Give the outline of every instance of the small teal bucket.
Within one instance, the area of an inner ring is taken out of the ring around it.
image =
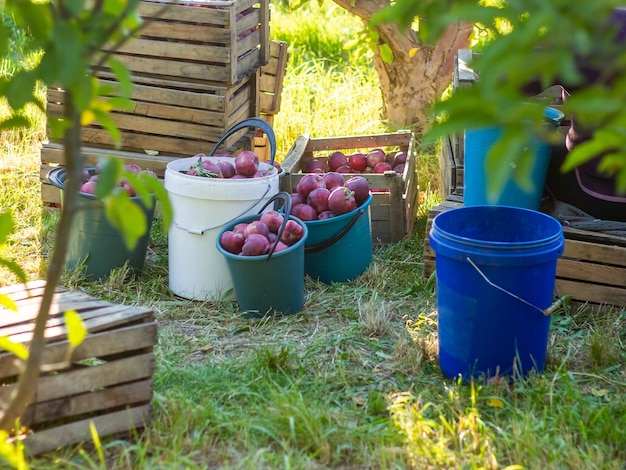
[[[226,259],[227,268],[232,279],[235,293],[240,311],[244,312],[249,316],[261,317],[267,315],[279,314],[286,315],[294,314],[301,311],[304,305],[304,284],[305,242],[308,236],[308,230],[305,223],[290,214],[290,195],[283,192],[276,195],[267,201],[266,206],[278,198],[282,197],[288,206],[286,211],[285,222],[288,218],[297,222],[303,227],[303,235],[300,240],[285,250],[268,255],[252,256],[242,256],[233,254],[225,250],[220,243],[221,236],[225,231],[232,230],[238,223],[249,223],[260,218],[260,214],[246,216],[239,218],[225,226],[220,232],[216,240],[217,249]],[[278,233],[282,233],[285,224]]]
[[[430,244],[436,254],[437,299],[439,347],[439,364],[444,375],[451,378],[463,377],[524,376],[533,370],[541,373],[545,365],[556,272],[557,261],[563,252],[564,240],[561,224],[551,216],[530,209],[502,206],[476,206],[456,208],[439,214],[435,217],[430,234]]]
[[[130,198],[144,213],[147,223],[147,231],[138,241],[135,247],[129,250],[126,246],[123,238],[118,229],[111,224],[106,215],[104,203],[92,195],[80,193],[77,202],[79,209],[73,219],[65,267],[71,270],[84,266],[84,277],[90,281],[106,279],[114,269],[122,268],[127,263],[134,276],[140,274],[144,267],[155,210],[155,203],[150,207],[146,207],[139,196]],[[61,190],[62,204],[65,199],[65,185],[67,173],[64,167],[58,167],[51,170],[47,176],[50,183]],[[95,174],[95,167],[86,168],[91,175]]]
[[[305,272],[312,278],[328,284],[336,282],[347,282],[353,280],[362,274],[368,268],[371,263],[373,255],[370,206],[373,198],[371,193],[366,200],[355,210],[349,213],[323,220],[305,221],[309,233],[305,246]]]
[[[501,128],[495,128],[469,130],[465,131],[464,146],[464,206],[495,205],[511,206],[539,210],[549,166],[551,153],[551,145],[538,139],[528,144],[534,156],[530,177],[534,190],[528,191],[519,186],[514,179],[508,180],[503,189],[495,201],[490,201],[487,196],[488,178],[486,163],[486,158],[493,144],[498,140],[502,133]],[[557,109],[547,107],[545,111],[545,121],[557,127],[565,115]]]

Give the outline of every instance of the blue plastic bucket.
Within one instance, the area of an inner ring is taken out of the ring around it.
[[[533,190],[529,191],[519,186],[512,177],[507,181],[502,191],[495,200],[490,200],[487,193],[488,177],[486,166],[486,158],[493,144],[498,140],[502,133],[502,128],[496,127],[492,128],[469,130],[465,131],[464,146],[464,206],[493,205],[500,205],[526,208],[536,210],[540,208],[541,200],[550,162],[551,148],[549,143],[537,139],[529,143],[529,148],[533,153],[533,160],[530,174]],[[562,112],[553,108],[546,108],[545,113],[546,122],[555,126],[565,117]],[[499,158],[505,158],[504,154]]]
[[[248,256],[235,255],[222,248],[219,242],[223,233],[234,228],[238,223],[249,223],[260,218],[258,214],[239,218],[226,226],[221,230],[216,240],[217,250],[225,257],[228,271],[231,276],[239,310],[253,316],[262,316],[276,313],[286,315],[293,314],[301,311],[304,305],[304,248],[308,233],[306,225],[299,219],[293,216],[288,217],[303,226],[304,232],[302,238],[293,245],[283,251],[274,253],[272,255]]]
[[[324,220],[305,221],[308,231],[308,236],[305,245],[305,272],[312,278],[328,284],[335,282],[345,282],[353,280],[359,276],[368,268],[371,263],[373,255],[370,206],[373,198],[371,193],[366,200],[354,211]]]
[[[501,206],[458,207],[435,216],[430,234],[430,244],[436,254],[437,299],[439,347],[439,361],[442,372],[449,378],[506,375],[524,376],[532,370],[540,372],[544,369],[551,316],[543,311],[552,305],[557,260],[563,251],[564,239],[561,224],[551,216],[529,209]]]

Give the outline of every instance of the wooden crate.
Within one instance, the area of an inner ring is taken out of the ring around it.
[[[282,164],[285,174],[281,179],[281,191],[293,192],[297,184],[304,174],[303,170],[312,158],[326,159],[331,152],[340,150],[346,153],[361,151],[365,153],[375,148],[381,148],[387,152],[394,150],[401,150],[407,152],[407,164],[402,175],[392,172],[385,174],[364,173],[359,175],[367,179],[372,190],[373,200],[371,205],[372,243],[382,245],[396,242],[413,233],[418,201],[417,160],[413,133],[406,131],[394,133],[371,135],[318,138],[311,138],[307,136],[300,136],[292,146]],[[346,174],[343,179],[347,179],[357,174]]]
[[[107,157],[121,158],[125,164],[137,164],[143,169],[149,169],[155,172],[159,178],[163,178],[168,163],[181,157],[170,155],[152,155],[144,153],[119,151],[100,148],[84,147],[81,150],[87,166],[95,166],[100,158]],[[60,144],[50,143],[43,145],[40,151],[41,160],[40,171],[40,188],[42,201],[45,207],[60,207],[61,201],[60,190],[49,182],[47,176],[52,168],[64,165],[65,161],[64,147]],[[249,132],[237,142],[226,150],[235,154],[242,150],[250,150],[252,146],[253,132]]]
[[[453,193],[458,186],[463,186],[464,170],[464,135],[454,135],[442,140],[441,144],[440,159],[440,194],[443,199]],[[471,87],[478,77],[471,67],[472,53],[471,49],[459,49],[455,58],[453,78],[453,89],[464,88]]]
[[[184,81],[207,81],[230,85],[234,84],[246,76],[252,74],[269,60],[269,0],[214,0],[206,1],[192,0],[181,3],[173,0],[143,1],[139,2],[138,11],[144,22],[139,37],[131,39],[114,51],[114,44],[104,50],[110,52],[135,75],[152,76]],[[107,70],[106,67],[98,67],[94,64],[95,70]]]
[[[47,371],[40,374],[34,399],[20,420],[28,431],[19,437],[31,453],[36,455],[63,446],[90,441],[90,423],[94,424],[100,436],[115,435],[145,426],[151,418],[151,402],[153,395],[153,375],[155,368],[154,346],[157,340],[157,327],[152,310],[144,307],[119,305],[104,301],[79,292],[57,288],[45,334],[47,339],[43,359]],[[31,341],[34,326],[33,319],[37,315],[46,281],[34,281],[29,283],[0,288],[0,293],[7,295],[15,301],[19,309],[19,313],[3,310],[0,334],[20,343],[27,344]],[[76,349],[69,364],[63,362],[68,346],[63,313],[70,309],[78,311],[89,331],[85,339]],[[19,366],[14,356],[3,351],[0,355],[0,402],[5,403],[15,387]]]
[[[174,81],[138,76],[133,76],[132,106],[129,110],[115,109],[109,115],[121,133],[121,144],[118,150],[143,153],[147,151],[168,155],[192,156],[198,153],[208,153],[229,128],[247,118],[258,116],[258,72],[232,86]],[[115,145],[110,133],[96,122],[82,128],[81,140],[85,146],[114,149]],[[47,92],[47,111],[49,116],[63,116],[65,90],[50,87]],[[226,139],[224,146],[229,149],[247,133],[244,129]],[[116,88],[115,82],[111,76],[103,73],[98,78],[101,84]],[[110,96],[118,94],[114,90]]]
[[[286,71],[288,59],[288,50],[287,43],[282,41],[270,41],[270,59],[267,65],[260,67],[259,92],[259,115],[271,125],[273,125],[275,115],[280,111],[283,82]],[[258,131],[254,140],[254,150],[262,161],[269,160],[271,156],[268,137],[261,131]]]
[[[616,236],[564,227],[565,245],[563,254],[557,263],[556,288],[559,296],[569,295],[574,301],[600,305],[626,306],[626,238]],[[434,217],[441,212],[463,206],[462,191],[457,190],[438,206],[433,207],[429,213],[424,249],[425,266],[424,273],[427,278],[435,271],[435,254],[429,244],[429,234]]]

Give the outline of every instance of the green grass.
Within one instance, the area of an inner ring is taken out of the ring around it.
[[[114,302],[152,306],[159,326],[154,382],[153,419],[149,427],[124,438],[103,438],[104,462],[90,444],[62,449],[30,462],[35,469],[211,469],[423,469],[432,468],[623,469],[626,458],[626,311],[617,308],[594,311],[586,307],[563,307],[553,317],[546,370],[525,380],[481,382],[468,386],[443,378],[437,364],[436,301],[433,286],[423,276],[423,249],[427,207],[436,201],[437,155],[433,149],[420,149],[420,185],[432,189],[420,211],[415,236],[375,252],[371,268],[355,282],[327,285],[306,279],[306,305],[302,313],[282,318],[249,319],[242,317],[232,302],[193,302],[178,298],[168,292],[167,237],[157,224],[153,227],[145,275],[129,282],[121,269],[103,282],[86,283],[78,273],[66,273],[62,284]],[[297,136],[308,131],[313,137],[388,131],[379,120],[380,99],[372,69],[311,57],[292,59],[285,83],[282,107],[274,125],[283,154]],[[35,115],[33,129],[26,133],[2,134],[2,148],[14,149],[0,160],[0,209],[11,211],[19,226],[2,254],[25,264],[31,278],[41,277],[58,216],[41,211],[38,188],[39,170],[37,147],[44,135],[45,121]],[[1,271],[0,286],[15,282]],[[340,44],[348,39],[342,35],[330,42]]]

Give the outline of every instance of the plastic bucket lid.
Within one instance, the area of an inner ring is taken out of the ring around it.
[[[541,312],[552,304],[557,260],[563,251],[564,241],[561,224],[546,214],[522,208],[501,206],[474,206],[449,210],[435,216],[430,234],[430,243],[436,254],[437,298],[439,345],[439,362],[443,373],[449,377],[470,377],[519,374],[524,375],[532,371],[542,371],[545,364],[550,318]]]
[[[144,265],[155,208],[154,204],[149,208],[144,205],[140,197],[131,198],[144,212],[148,226],[148,230],[139,240],[133,250],[128,250],[120,233],[107,219],[104,204],[92,195],[80,193],[77,201],[80,208],[74,215],[66,260],[66,268],[75,269],[84,265],[86,280],[98,280],[108,277],[113,269],[120,268],[127,263],[136,275],[142,270]],[[65,195],[65,183],[67,175],[65,168],[59,167],[50,171],[48,178],[51,184],[60,189],[63,203]],[[86,168],[91,174],[95,174],[95,167]]]
[[[232,254],[221,247],[219,241],[223,233],[231,229],[239,223],[249,223],[260,218],[258,214],[239,218],[223,228],[217,237],[216,248],[224,257],[233,282],[236,298],[241,311],[260,316],[273,313],[280,313],[286,315],[297,313],[302,310],[304,303],[304,248],[308,233],[307,226],[299,219],[293,216],[288,217],[302,225],[304,230],[302,238],[293,245],[283,251],[273,253],[270,259],[269,255],[253,256],[243,256]]]
[[[329,284],[335,282],[345,282],[353,280],[362,274],[370,266],[373,255],[370,207],[373,198],[370,194],[363,204],[354,211],[324,220],[305,221],[309,234],[305,247],[305,272],[314,279]]]

